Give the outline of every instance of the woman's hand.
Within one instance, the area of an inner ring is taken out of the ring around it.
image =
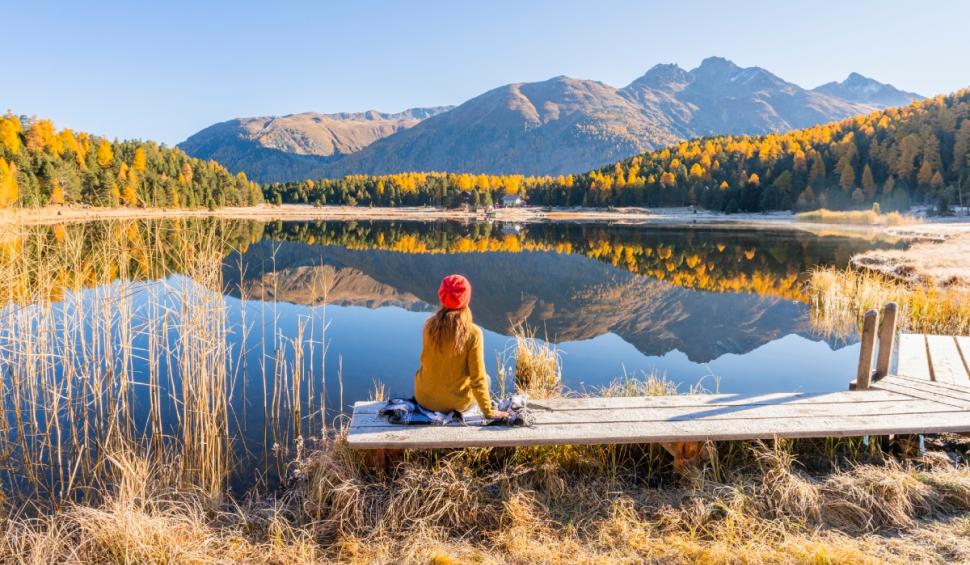
[[[490,419],[507,419],[512,415],[506,411],[497,410],[493,410],[492,415]]]

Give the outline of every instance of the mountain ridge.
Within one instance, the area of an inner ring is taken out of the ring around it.
[[[192,135],[177,146],[190,155],[203,155],[219,162],[234,172],[244,171],[250,178],[259,179],[280,175],[282,171],[308,176],[322,163],[359,150],[376,140],[412,126],[423,120],[452,108],[451,106],[417,107],[393,113],[371,110],[359,112],[342,112],[326,114],[314,112],[232,119],[214,124]]]
[[[890,84],[882,83],[853,71],[846,79],[840,82],[830,82],[816,87],[813,91],[836,96],[849,101],[880,105],[884,107],[889,106],[902,106],[923,98],[922,96],[913,92],[902,91]]]
[[[601,82],[560,75],[543,81],[512,83],[493,88],[457,106],[432,108],[425,114],[413,112],[404,118],[388,119],[410,111],[394,114],[373,113],[383,117],[364,128],[367,132],[338,146],[328,139],[318,144],[301,137],[307,128],[281,126],[271,135],[256,132],[243,139],[229,137],[214,124],[179,145],[189,154],[217,160],[232,170],[243,170],[252,178],[268,182],[364,174],[379,174],[424,170],[501,174],[556,175],[590,170],[626,157],[695,137],[722,134],[763,134],[801,128],[876,110],[901,97],[917,96],[854,73],[848,79],[809,90],[789,82],[760,67],[741,67],[722,57],[709,57],[689,71],[674,64],[658,64],[620,89]],[[248,132],[261,118],[243,118],[221,124],[245,123]],[[324,116],[347,115],[360,124],[362,112]]]

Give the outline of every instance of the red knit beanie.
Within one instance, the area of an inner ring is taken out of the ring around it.
[[[447,309],[460,309],[465,307],[469,304],[472,290],[470,282],[464,277],[460,275],[455,274],[444,277],[438,291],[438,295],[442,306]]]

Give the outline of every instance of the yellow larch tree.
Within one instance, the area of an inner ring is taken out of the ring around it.
[[[143,147],[138,147],[135,151],[132,163],[132,168],[139,173],[143,173],[146,169],[147,163],[147,158],[146,153]]]
[[[125,206],[134,206],[138,203],[137,190],[139,180],[136,172],[132,171],[129,171],[127,182],[124,185],[124,190],[122,194],[122,201]]]
[[[193,171],[191,165],[187,162],[182,164],[178,180],[180,185],[185,186],[190,185],[193,179]]]
[[[700,180],[704,178],[705,174],[704,168],[698,163],[694,163],[690,168],[689,175],[692,180]]]
[[[59,157],[63,152],[63,145],[57,135],[53,123],[49,120],[39,120],[32,123],[28,129],[25,136],[28,150],[38,152],[47,149],[52,154]]]
[[[15,165],[4,160],[6,159],[0,158],[0,207],[8,207],[15,206],[19,200],[19,188],[17,180],[17,170]]]
[[[52,188],[50,198],[50,204],[61,205],[65,204],[65,193],[61,184],[58,180],[54,180],[52,184]]]
[[[121,201],[121,195],[120,191],[116,182],[112,181],[110,184],[109,190],[110,206],[118,206]]]
[[[10,113],[5,116],[0,118],[0,143],[5,149],[11,153],[19,153],[22,146],[20,136],[22,129],[22,125],[19,119]]]
[[[97,162],[102,167],[106,167],[113,161],[114,157],[110,143],[103,139],[99,143],[97,149]]]

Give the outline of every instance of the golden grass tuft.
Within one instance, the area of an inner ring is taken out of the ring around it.
[[[522,326],[518,326],[513,330],[514,340],[515,376],[516,390],[526,394],[531,398],[546,398],[560,396],[562,392],[561,363],[559,351],[554,344],[544,340],[536,339],[534,330],[530,330]]]
[[[631,375],[626,373],[605,386],[597,388],[595,392],[597,396],[612,397],[651,396],[665,396],[681,394],[702,394],[708,392],[703,379],[699,382],[691,386],[686,391],[681,391],[678,384],[668,379],[662,373],[650,372],[642,376]],[[718,382],[714,377],[714,392],[717,392]]]
[[[799,222],[834,224],[896,226],[913,224],[918,222],[917,218],[895,212],[881,213],[874,210],[846,211],[836,211],[825,209],[820,209],[796,214],[793,218]]]

